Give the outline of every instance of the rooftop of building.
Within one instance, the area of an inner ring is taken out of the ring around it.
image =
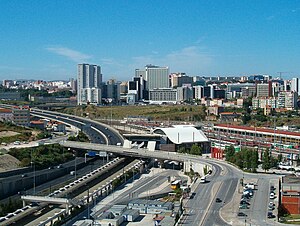
[[[127,204],[132,205],[144,205],[160,207],[169,206],[174,204],[171,202],[165,202],[157,200],[153,200],[141,199],[136,199],[131,201]]]
[[[208,139],[202,131],[197,129],[193,126],[189,125],[173,125],[173,127],[163,128],[164,127],[159,127],[155,129],[154,129],[153,133],[166,135],[170,140],[172,142],[175,144],[189,143],[196,142],[206,142],[209,140]]]
[[[13,106],[12,109],[16,109],[23,110],[24,109],[29,110],[30,108],[30,107],[25,105],[23,106]]]
[[[3,108],[0,108],[0,113],[12,113],[12,110]]]
[[[40,120],[35,120],[37,121],[30,121],[31,124],[44,124],[44,121]]]
[[[139,210],[132,209],[128,209],[121,214],[123,215],[135,215],[140,212],[139,211]]]
[[[242,115],[240,113],[232,112],[221,112],[220,115]]]
[[[218,124],[214,125],[217,127],[221,127],[231,129],[235,129],[251,131],[258,132],[263,132],[275,134],[284,135],[298,136],[300,139],[300,133],[298,132],[294,132],[278,130],[274,129],[264,128],[255,127],[245,126],[241,126],[229,124]]]
[[[296,176],[295,174],[289,174],[291,175],[287,175],[283,177],[282,182],[284,184],[299,184],[300,186],[300,176]]]

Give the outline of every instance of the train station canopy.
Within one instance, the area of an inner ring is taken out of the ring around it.
[[[168,127],[164,128],[165,127],[159,127],[153,130],[153,133],[167,136],[170,141],[175,144],[191,143],[208,142],[208,139],[203,132],[204,131],[199,130],[194,127],[190,125],[173,125],[172,127]]]

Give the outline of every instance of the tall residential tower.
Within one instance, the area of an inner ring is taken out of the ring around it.
[[[96,105],[101,104],[101,86],[102,80],[101,67],[97,65],[82,64],[78,64],[78,72],[77,87],[78,85],[77,92],[77,101],[78,105],[82,105],[90,103]]]

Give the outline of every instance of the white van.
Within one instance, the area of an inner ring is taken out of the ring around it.
[[[206,183],[206,177],[204,176],[200,178],[200,183]]]

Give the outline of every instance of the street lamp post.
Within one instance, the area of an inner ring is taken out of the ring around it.
[[[88,185],[88,189],[87,192],[88,190],[87,204],[87,210],[88,208],[87,216],[88,214],[87,219],[91,218],[90,217],[90,211],[89,207],[90,209],[89,205],[89,201],[90,197],[89,192],[89,187]]]
[[[33,163],[33,168],[34,172],[32,173],[34,174],[33,177],[33,193],[35,196],[36,192],[36,182],[35,167],[35,162],[31,162],[32,165]]]
[[[75,174],[75,181],[77,177],[77,160],[76,162],[77,158],[75,155],[75,164],[74,168]]]

